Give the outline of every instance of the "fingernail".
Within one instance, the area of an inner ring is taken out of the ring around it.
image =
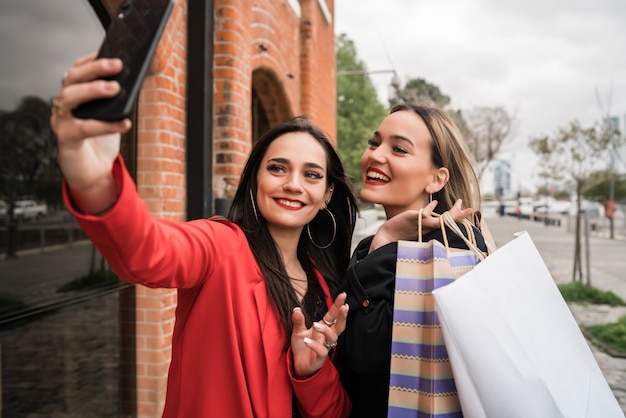
[[[312,342],[312,340],[310,338],[306,337],[304,338],[304,342],[306,345],[310,345]]]
[[[104,83],[103,88],[105,92],[110,93],[116,92],[120,89],[119,84],[117,81],[108,81]]]
[[[350,312],[349,311],[349,306],[346,302],[345,307],[346,305],[346,313]]]
[[[323,328],[323,326],[317,322],[313,322],[313,327],[317,330],[322,330]]]
[[[297,311],[301,311],[301,308],[299,307],[294,307],[292,311],[293,312]]]

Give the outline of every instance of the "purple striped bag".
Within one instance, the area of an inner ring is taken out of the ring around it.
[[[396,279],[394,300],[388,417],[392,418],[425,417],[463,417],[461,407],[442,333],[437,316],[432,291],[452,282],[473,268],[485,255],[476,246],[471,224],[465,223],[471,250],[449,248],[445,227],[445,216],[440,217],[444,243],[434,240],[422,243],[421,234],[421,224],[418,225],[418,242],[410,241],[398,241]],[[462,234],[458,226],[455,232]]]

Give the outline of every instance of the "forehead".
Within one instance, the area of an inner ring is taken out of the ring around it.
[[[315,139],[310,134],[303,132],[294,132],[282,135],[274,140],[269,146],[263,158],[265,162],[272,159],[285,159],[294,164],[317,164],[325,169],[327,165],[327,157],[324,147]]]
[[[409,139],[415,143],[423,141],[430,142],[430,133],[425,123],[419,115],[412,111],[408,110],[401,110],[393,113],[389,115],[382,121],[377,130],[382,137],[391,136],[401,136]]]

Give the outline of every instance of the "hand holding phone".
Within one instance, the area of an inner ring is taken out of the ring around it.
[[[96,58],[120,58],[123,63],[123,70],[114,77],[106,79],[119,81],[121,89],[119,94],[111,98],[94,100],[83,104],[75,108],[72,112],[75,117],[83,119],[96,119],[104,121],[118,121],[126,118],[130,115],[153,57],[174,5],[174,0],[124,0],[108,28],[103,42]]]

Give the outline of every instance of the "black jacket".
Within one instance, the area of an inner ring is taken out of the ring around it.
[[[367,255],[373,236],[361,241],[355,250],[344,278],[343,289],[348,295],[347,302],[350,307],[346,329],[340,339],[342,357],[340,368],[343,382],[352,400],[353,406],[352,417],[361,417],[374,418],[387,416],[391,351],[393,304],[395,281],[397,242],[390,243],[375,250]],[[465,242],[452,231],[446,230],[450,247],[467,249]],[[441,230],[435,230],[423,236],[424,243],[433,239],[443,242]],[[483,236],[478,230],[474,229],[478,247],[483,251],[487,251]]]

